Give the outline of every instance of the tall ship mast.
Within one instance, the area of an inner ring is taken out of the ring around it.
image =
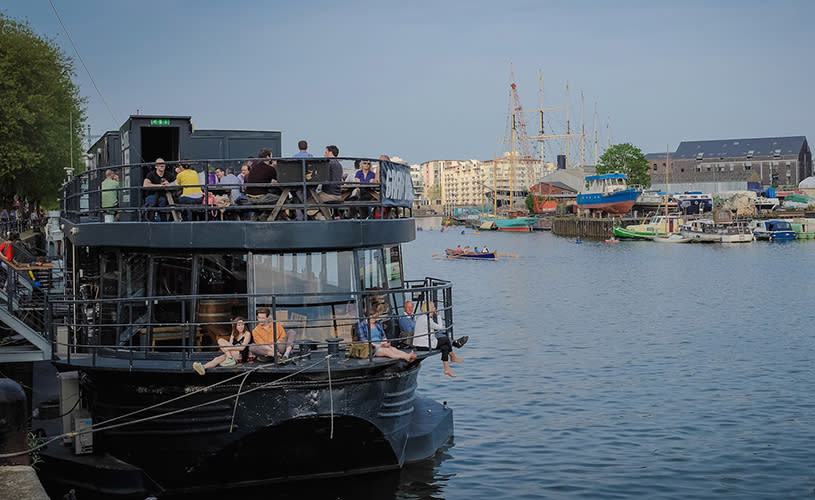
[[[118,131],[110,132],[91,148],[92,166],[63,185],[59,218],[64,240],[60,263],[65,275],[61,287],[35,286],[26,272],[14,273],[1,317],[38,344],[61,372],[64,440],[42,449],[41,474],[48,486],[92,490],[108,499],[120,494],[134,497],[221,487],[225,481],[232,487],[396,469],[407,463],[429,458],[453,436],[452,409],[416,392],[421,361],[439,356],[439,349],[414,350],[412,333],[399,331],[408,300],[419,310],[433,303],[444,333],[453,339],[452,283],[440,278],[408,279],[401,246],[416,238],[412,209],[413,191],[409,166],[387,160],[333,156],[282,158],[280,132],[192,130],[190,117],[131,116]],[[374,180],[364,183],[354,180],[355,164],[377,171]],[[276,179],[259,182],[254,175],[273,169]],[[243,331],[254,331],[251,344],[245,345]],[[149,182],[159,172],[164,183]],[[251,172],[241,181],[237,178],[243,169]]]
[[[499,192],[497,188],[497,158],[493,162],[493,199],[495,208],[492,215],[482,215],[482,229],[496,229],[502,231],[525,232],[531,232],[532,225],[537,222],[537,218],[523,216],[526,210],[519,210],[515,208],[515,199],[516,169],[518,162],[518,157],[527,164],[531,161],[536,161],[532,153],[527,147],[528,143],[523,109],[514,80],[514,75],[511,71],[510,93],[508,118],[509,138],[509,177],[508,208],[502,215],[498,215],[498,208],[497,199]],[[531,176],[527,173],[525,177],[528,181]]]

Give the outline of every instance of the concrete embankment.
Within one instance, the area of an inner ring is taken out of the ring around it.
[[[0,466],[0,498],[9,499],[44,500],[49,500],[49,499],[33,468],[29,466]]]
[[[8,378],[0,378],[0,498],[5,499],[48,500],[48,497],[34,469],[29,465],[30,459],[29,454],[19,452],[28,449],[27,436],[27,420],[28,414],[26,394],[18,383]]]

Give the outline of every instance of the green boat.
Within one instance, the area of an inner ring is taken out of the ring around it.
[[[631,225],[626,227],[618,226],[613,226],[614,235],[619,238],[632,239],[653,239],[659,236],[666,236],[679,233],[681,226],[684,222],[683,219],[675,215],[654,215],[647,223],[635,225]]]

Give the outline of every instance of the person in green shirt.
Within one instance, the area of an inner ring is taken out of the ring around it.
[[[101,205],[103,209],[116,208],[119,204],[118,198],[119,178],[117,174],[112,169],[107,169],[105,172],[105,178],[101,184]],[[106,211],[107,214],[113,214],[115,211]]]

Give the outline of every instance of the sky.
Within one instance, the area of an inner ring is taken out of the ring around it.
[[[645,153],[674,151],[681,141],[800,135],[815,139],[815,106],[812,93],[815,1],[726,1],[440,0],[383,1],[139,0],[52,0],[88,71],[82,67],[48,0],[1,0],[0,11],[17,21],[28,21],[37,34],[54,39],[75,62],[76,80],[85,99],[92,137],[120,127],[130,114],[190,115],[196,129],[276,130],[282,132],[283,156],[295,154],[298,139],[309,140],[311,153],[321,155],[326,144],[338,144],[341,156],[398,156],[412,165],[432,160],[488,160],[508,150],[510,85],[513,74],[522,107],[528,112],[540,107],[539,72],[543,75],[543,108],[568,108],[572,133],[581,130],[581,92],[587,165],[593,163],[595,115],[600,155],[608,143],[630,142]],[[565,109],[545,113],[546,134],[565,134]],[[547,157],[567,148],[564,140],[546,141]],[[579,160],[580,139],[571,142],[571,161]],[[530,112],[527,135],[538,134],[536,121]]]

